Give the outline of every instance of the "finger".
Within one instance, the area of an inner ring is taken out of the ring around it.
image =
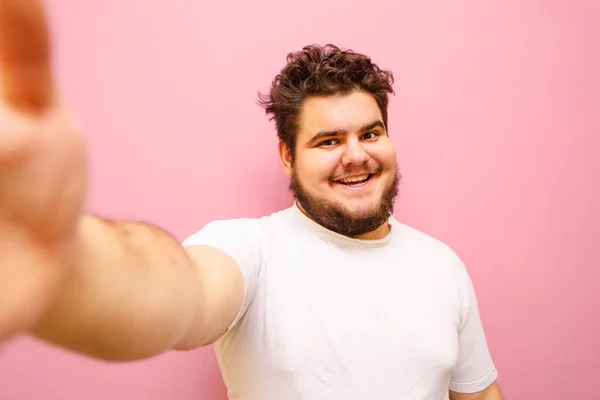
[[[29,111],[41,111],[50,105],[54,94],[53,84],[51,76],[49,36],[43,8],[40,0],[0,0],[0,69],[2,96],[5,102],[17,108]]]

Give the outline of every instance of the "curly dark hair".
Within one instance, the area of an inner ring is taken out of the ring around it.
[[[388,126],[388,116],[387,109],[389,101],[388,96],[395,93],[392,88],[394,80],[392,72],[380,69],[368,56],[330,44],[323,46],[313,44],[305,47],[300,51],[289,53],[286,58],[287,64],[274,79],[269,94],[259,94],[258,103],[264,108],[270,120],[275,120],[278,137],[289,149],[293,159],[295,154],[296,140],[298,125],[298,118],[303,103],[306,98],[314,96],[325,96],[339,94],[344,95],[356,90],[361,90],[371,94],[375,99],[381,112],[386,130]]]

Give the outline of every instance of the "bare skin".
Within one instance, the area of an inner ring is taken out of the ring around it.
[[[51,78],[48,37],[41,7],[38,1],[4,1],[0,2],[0,62],[2,95],[0,105],[0,248],[2,267],[0,271],[0,291],[2,298],[0,305],[0,339],[31,328],[57,297],[61,282],[65,277],[65,257],[69,252],[83,204],[85,191],[85,157],[83,144],[74,122],[55,89]]]
[[[184,248],[166,231],[158,227],[138,222],[109,221],[84,213],[87,174],[85,148],[82,136],[69,109],[60,96],[52,78],[47,25],[40,0],[0,0],[0,63],[1,79],[0,116],[0,342],[20,333],[27,333],[63,348],[106,360],[129,360],[150,357],[172,349],[190,349],[211,343],[225,331],[239,308],[243,294],[243,280],[232,258],[217,250],[202,246]]]

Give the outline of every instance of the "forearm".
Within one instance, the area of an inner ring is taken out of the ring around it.
[[[172,348],[183,336],[197,314],[196,308],[199,304],[198,281],[196,274],[184,250],[172,236],[158,228],[143,223],[127,222],[109,222],[93,217],[87,216],[82,218],[78,235],[69,263],[69,277],[59,300],[33,332],[35,336],[63,347],[101,359],[114,360],[131,360],[154,356]]]

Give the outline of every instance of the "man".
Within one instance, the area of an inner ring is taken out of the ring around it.
[[[44,16],[38,1],[0,0],[0,52],[3,102],[0,111],[0,340],[24,331],[68,350],[111,361],[143,359],[171,350],[191,349],[214,343],[231,399],[355,399],[374,398],[436,400],[502,399],[496,382],[497,372],[489,354],[472,285],[463,263],[447,245],[397,221],[391,214],[399,180],[395,151],[387,132],[388,94],[392,93],[392,73],[380,70],[367,56],[329,46],[310,46],[289,55],[287,64],[261,102],[275,121],[280,140],[279,153],[297,202],[287,209],[259,219],[236,219],[211,222],[179,244],[167,232],[150,224],[107,220],[82,212],[86,178],[84,147],[67,110],[52,84]]]

